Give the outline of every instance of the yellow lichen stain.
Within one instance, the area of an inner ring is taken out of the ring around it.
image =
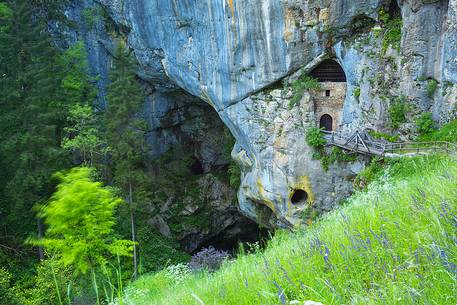
[[[232,15],[233,18],[235,15],[235,11],[234,0],[228,0],[228,4],[230,8]]]
[[[276,213],[276,208],[273,202],[269,199],[266,196],[264,187],[260,178],[258,178],[256,182],[257,187],[259,192],[259,194],[263,203],[267,206],[275,213]]]
[[[307,176],[302,176],[298,178],[296,183],[292,186],[291,190],[289,193],[289,199],[291,199],[293,195],[295,190],[299,189],[303,190],[307,192],[308,196],[307,202],[311,205],[313,203],[314,203],[315,198],[310,181],[309,177]]]
[[[284,39],[286,43],[292,41],[294,37],[295,19],[292,11],[287,9],[285,12],[285,24],[284,35]]]

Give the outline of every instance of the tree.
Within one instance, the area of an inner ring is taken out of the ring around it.
[[[85,166],[94,166],[94,161],[97,157],[103,159],[109,150],[106,141],[103,139],[100,128],[100,122],[96,114],[95,114],[92,106],[88,105],[76,104],[70,108],[69,112],[68,121],[70,122],[70,126],[63,128],[67,135],[62,142],[62,147],[70,151],[79,153]]]
[[[68,105],[60,94],[60,80],[62,69],[57,60],[59,52],[53,45],[52,37],[46,32],[47,22],[33,1],[20,0],[14,1],[2,1],[1,17],[0,44],[0,105],[2,111],[0,115],[0,149],[2,180],[0,191],[2,206],[8,210],[3,224],[9,235],[15,234],[19,239],[29,234],[33,229],[34,214],[31,209],[34,203],[45,200],[50,194],[53,186],[49,179],[52,173],[65,167],[68,163],[68,156],[60,147],[61,135],[66,116]],[[38,218],[38,234],[41,234],[42,226]],[[15,231],[11,232],[10,227],[16,224],[22,224],[15,227]]]
[[[42,245],[52,252],[56,252],[60,255],[60,259],[63,264],[73,266],[78,273],[84,273],[97,267],[105,265],[111,256],[129,256],[133,242],[124,240],[119,240],[113,236],[113,227],[115,223],[115,210],[123,201],[115,196],[111,190],[105,187],[99,182],[93,181],[92,177],[94,173],[92,169],[85,167],[76,167],[65,173],[58,173],[54,176],[60,180],[57,190],[52,196],[48,204],[43,205],[39,210],[39,214],[48,226],[44,238],[34,242]]]
[[[107,96],[108,106],[106,114],[107,137],[109,145],[112,150],[112,160],[114,167],[114,182],[126,195],[129,206],[132,240],[136,241],[135,226],[135,215],[134,211],[142,201],[149,197],[148,186],[148,177],[145,171],[146,147],[145,136],[146,122],[137,116],[144,101],[144,96],[143,91],[136,78],[136,72],[137,66],[135,61],[121,43],[116,50],[113,69],[110,76],[111,82],[108,88],[108,92]],[[134,246],[134,277],[137,273],[138,268],[137,257],[137,250]]]
[[[40,240],[30,240],[31,244],[41,245],[50,252],[57,255],[59,261],[66,266],[72,266],[77,274],[85,274],[90,270],[91,272],[98,303],[99,298],[96,277],[96,270],[100,270],[105,273],[107,263],[115,257],[130,256],[133,245],[132,241],[117,239],[112,232],[115,224],[115,210],[123,201],[115,196],[111,190],[105,187],[99,182],[95,182],[92,178],[94,173],[92,169],[85,167],[77,167],[65,173],[58,173],[54,176],[60,181],[56,191],[51,198],[48,204],[42,205],[39,210],[39,214],[45,221],[47,228],[44,238]]]

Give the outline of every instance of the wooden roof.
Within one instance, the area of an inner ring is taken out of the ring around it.
[[[321,63],[309,73],[309,76],[315,78],[320,82],[346,82],[346,77],[344,72],[341,66],[336,61],[331,59],[327,59]]]

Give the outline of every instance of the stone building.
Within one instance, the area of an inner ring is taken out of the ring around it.
[[[321,90],[315,91],[313,95],[314,107],[317,125],[327,131],[335,131],[341,122],[341,115],[346,94],[346,76],[341,66],[336,61],[329,59],[321,63],[309,73],[310,76],[318,80],[321,86]]]

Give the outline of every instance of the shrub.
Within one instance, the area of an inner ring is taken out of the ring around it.
[[[383,139],[387,141],[392,142],[394,143],[399,141],[399,136],[397,135],[390,135],[385,133],[379,132],[373,130],[369,130],[368,132],[371,137],[378,139]]]
[[[383,24],[385,29],[384,35],[382,43],[382,54],[385,54],[389,46],[393,46],[391,47],[399,52],[400,52],[400,47],[403,23],[400,17],[392,18],[388,13],[381,9],[380,14],[380,20]]]
[[[0,298],[2,301],[1,305],[2,304],[7,305],[17,305],[21,304],[11,284],[11,275],[8,271],[1,267],[0,268]]]
[[[371,162],[369,166],[366,167],[363,171],[359,173],[354,182],[355,187],[358,189],[364,189],[372,182],[380,177],[384,171],[384,160],[380,158],[374,158]]]
[[[435,130],[435,123],[430,112],[426,112],[421,115],[416,121],[417,129],[420,136],[424,135],[429,134]]]
[[[189,268],[193,271],[200,271],[204,270],[209,271],[216,271],[221,266],[223,262],[229,258],[229,253],[225,251],[221,250],[217,250],[211,246],[204,249],[192,256],[192,258],[189,264]]]
[[[289,106],[290,110],[292,108],[299,103],[305,91],[310,90],[319,90],[320,88],[320,83],[315,79],[306,75],[302,75],[301,77],[292,83],[292,89],[294,94],[291,100],[290,101]]]
[[[236,162],[232,160],[230,163],[228,170],[229,178],[229,182],[230,186],[236,189],[237,189],[240,187],[241,183],[241,169]]]
[[[454,120],[444,125],[438,130],[432,131],[431,133],[421,136],[421,140],[430,141],[440,141],[457,142],[457,120]]]
[[[434,79],[429,79],[427,83],[427,96],[432,99],[438,87],[438,82]]]
[[[354,95],[357,99],[359,98],[361,94],[361,90],[360,87],[356,87],[354,90]]]
[[[308,145],[316,149],[322,149],[324,146],[326,142],[322,134],[321,129],[320,129],[316,127],[311,127],[307,130],[306,135],[306,141]]]
[[[401,123],[407,122],[406,121],[406,114],[409,110],[409,106],[407,102],[406,97],[402,96],[398,98],[390,105],[389,112],[390,126],[394,129],[398,129]]]

